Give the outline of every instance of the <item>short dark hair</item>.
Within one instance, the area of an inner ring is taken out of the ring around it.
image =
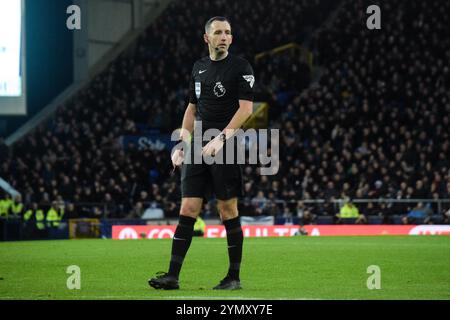
[[[206,22],[205,27],[205,33],[208,33],[209,29],[210,29],[211,25],[214,21],[218,21],[227,22],[231,25],[231,24],[227,18],[222,16],[216,16],[211,18]]]

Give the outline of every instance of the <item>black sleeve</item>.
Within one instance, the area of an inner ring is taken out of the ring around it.
[[[255,81],[253,70],[250,64],[246,61],[242,65],[239,72],[238,77],[238,99],[241,100],[246,100],[253,101],[254,95],[253,89]]]
[[[194,78],[195,72],[195,65],[194,65],[191,75],[189,87],[189,103],[196,104],[197,104],[197,97],[195,91],[195,76]]]

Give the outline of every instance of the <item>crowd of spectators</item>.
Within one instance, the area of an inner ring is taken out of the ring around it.
[[[246,180],[245,191],[248,196],[244,209],[260,214],[272,214],[295,215],[298,200],[326,199],[326,204],[311,205],[307,211],[308,215],[335,215],[338,210],[330,201],[349,197],[357,199],[373,199],[388,198],[400,200],[417,199],[450,199],[450,75],[448,61],[450,61],[449,25],[450,19],[449,3],[411,1],[381,2],[383,17],[381,30],[370,30],[365,27],[366,18],[365,9],[372,3],[368,1],[345,1],[335,21],[327,28],[318,33],[314,41],[317,57],[325,69],[319,83],[291,100],[279,119],[272,122],[272,128],[281,128],[280,155],[280,171],[276,177],[255,176],[253,168],[246,168]],[[380,215],[385,222],[393,221],[395,215],[405,216],[416,209],[417,203],[389,203],[370,201],[359,205],[359,211],[367,215]],[[426,217],[437,215],[448,222],[448,202],[438,207],[437,202],[427,202],[424,207],[428,208]],[[289,209],[273,205],[277,199],[291,200]],[[362,223],[368,219],[360,218]]]
[[[450,58],[450,3],[435,0],[425,2],[417,0],[380,1],[382,12],[382,30],[367,30],[366,25],[368,1],[345,0],[334,21],[317,33],[312,42],[316,60],[324,67],[320,82],[304,91],[310,81],[310,71],[305,61],[291,55],[267,57],[254,63],[257,98],[268,100],[272,108],[270,127],[280,129],[280,169],[275,176],[259,176],[257,166],[244,166],[245,196],[241,201],[240,214],[252,215],[299,216],[306,223],[313,223],[316,217],[326,215],[338,218],[339,209],[331,201],[345,198],[375,200],[357,206],[363,216],[378,215],[387,218],[394,215],[405,215],[417,208],[415,203],[378,203],[378,198],[413,199],[450,199],[450,75],[448,62]],[[203,24],[208,18],[219,13],[230,17],[235,40],[231,50],[252,62],[255,54],[291,42],[301,43],[311,30],[318,28],[339,3],[331,0],[243,1],[176,1],[137,41],[134,48],[115,61],[72,101],[58,109],[52,119],[14,145],[8,158],[0,163],[0,175],[21,192],[26,205],[64,201],[70,204],[69,217],[94,216],[113,218],[140,218],[147,207],[159,205],[168,217],[177,215],[180,195],[178,174],[171,174],[170,155],[167,150],[143,150],[134,145],[124,151],[119,138],[125,135],[140,135],[143,127],[169,132],[180,125],[186,104],[190,70],[195,60],[207,54],[202,43]],[[448,203],[440,207],[432,202],[421,204],[448,221]],[[215,215],[210,204],[205,204],[205,215]],[[313,199],[325,199],[324,203],[312,204]]]

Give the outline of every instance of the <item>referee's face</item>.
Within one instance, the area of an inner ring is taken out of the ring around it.
[[[221,55],[225,54],[228,50],[230,45],[231,45],[232,41],[231,27],[229,23],[225,21],[214,21],[211,25],[209,29],[208,33],[205,34],[204,38],[206,43],[208,43],[209,49],[217,54]]]

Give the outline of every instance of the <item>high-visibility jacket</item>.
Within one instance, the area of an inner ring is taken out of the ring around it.
[[[0,217],[6,216],[7,211],[6,210],[6,199],[1,199],[0,202]]]
[[[11,210],[14,215],[18,216],[22,213],[23,207],[24,207],[22,203],[16,203],[13,201],[11,205]]]
[[[36,225],[37,229],[42,230],[44,230],[46,226],[45,223],[45,215],[43,210],[39,209],[37,211],[36,209],[35,215],[36,221]]]
[[[64,214],[64,210],[62,208],[59,215],[57,210],[55,210],[52,206],[47,213],[47,216],[46,221],[47,219],[47,224],[52,227],[58,227],[62,218]]]
[[[206,224],[202,218],[198,217],[194,225],[194,231],[200,231],[204,233],[206,228]]]
[[[47,219],[47,225],[51,227],[58,227],[59,225],[59,217],[57,212],[54,208],[50,208],[47,214],[46,221]]]
[[[346,204],[341,208],[340,213],[340,217],[343,218],[358,218],[359,216],[359,212],[358,208],[354,206],[350,206],[349,204]]]
[[[33,210],[32,209],[28,209],[30,210],[27,210],[24,214],[23,218],[25,222],[28,222],[31,218],[33,214]]]
[[[11,199],[3,199],[5,200],[0,200],[0,217],[8,217],[9,211],[13,202]]]

